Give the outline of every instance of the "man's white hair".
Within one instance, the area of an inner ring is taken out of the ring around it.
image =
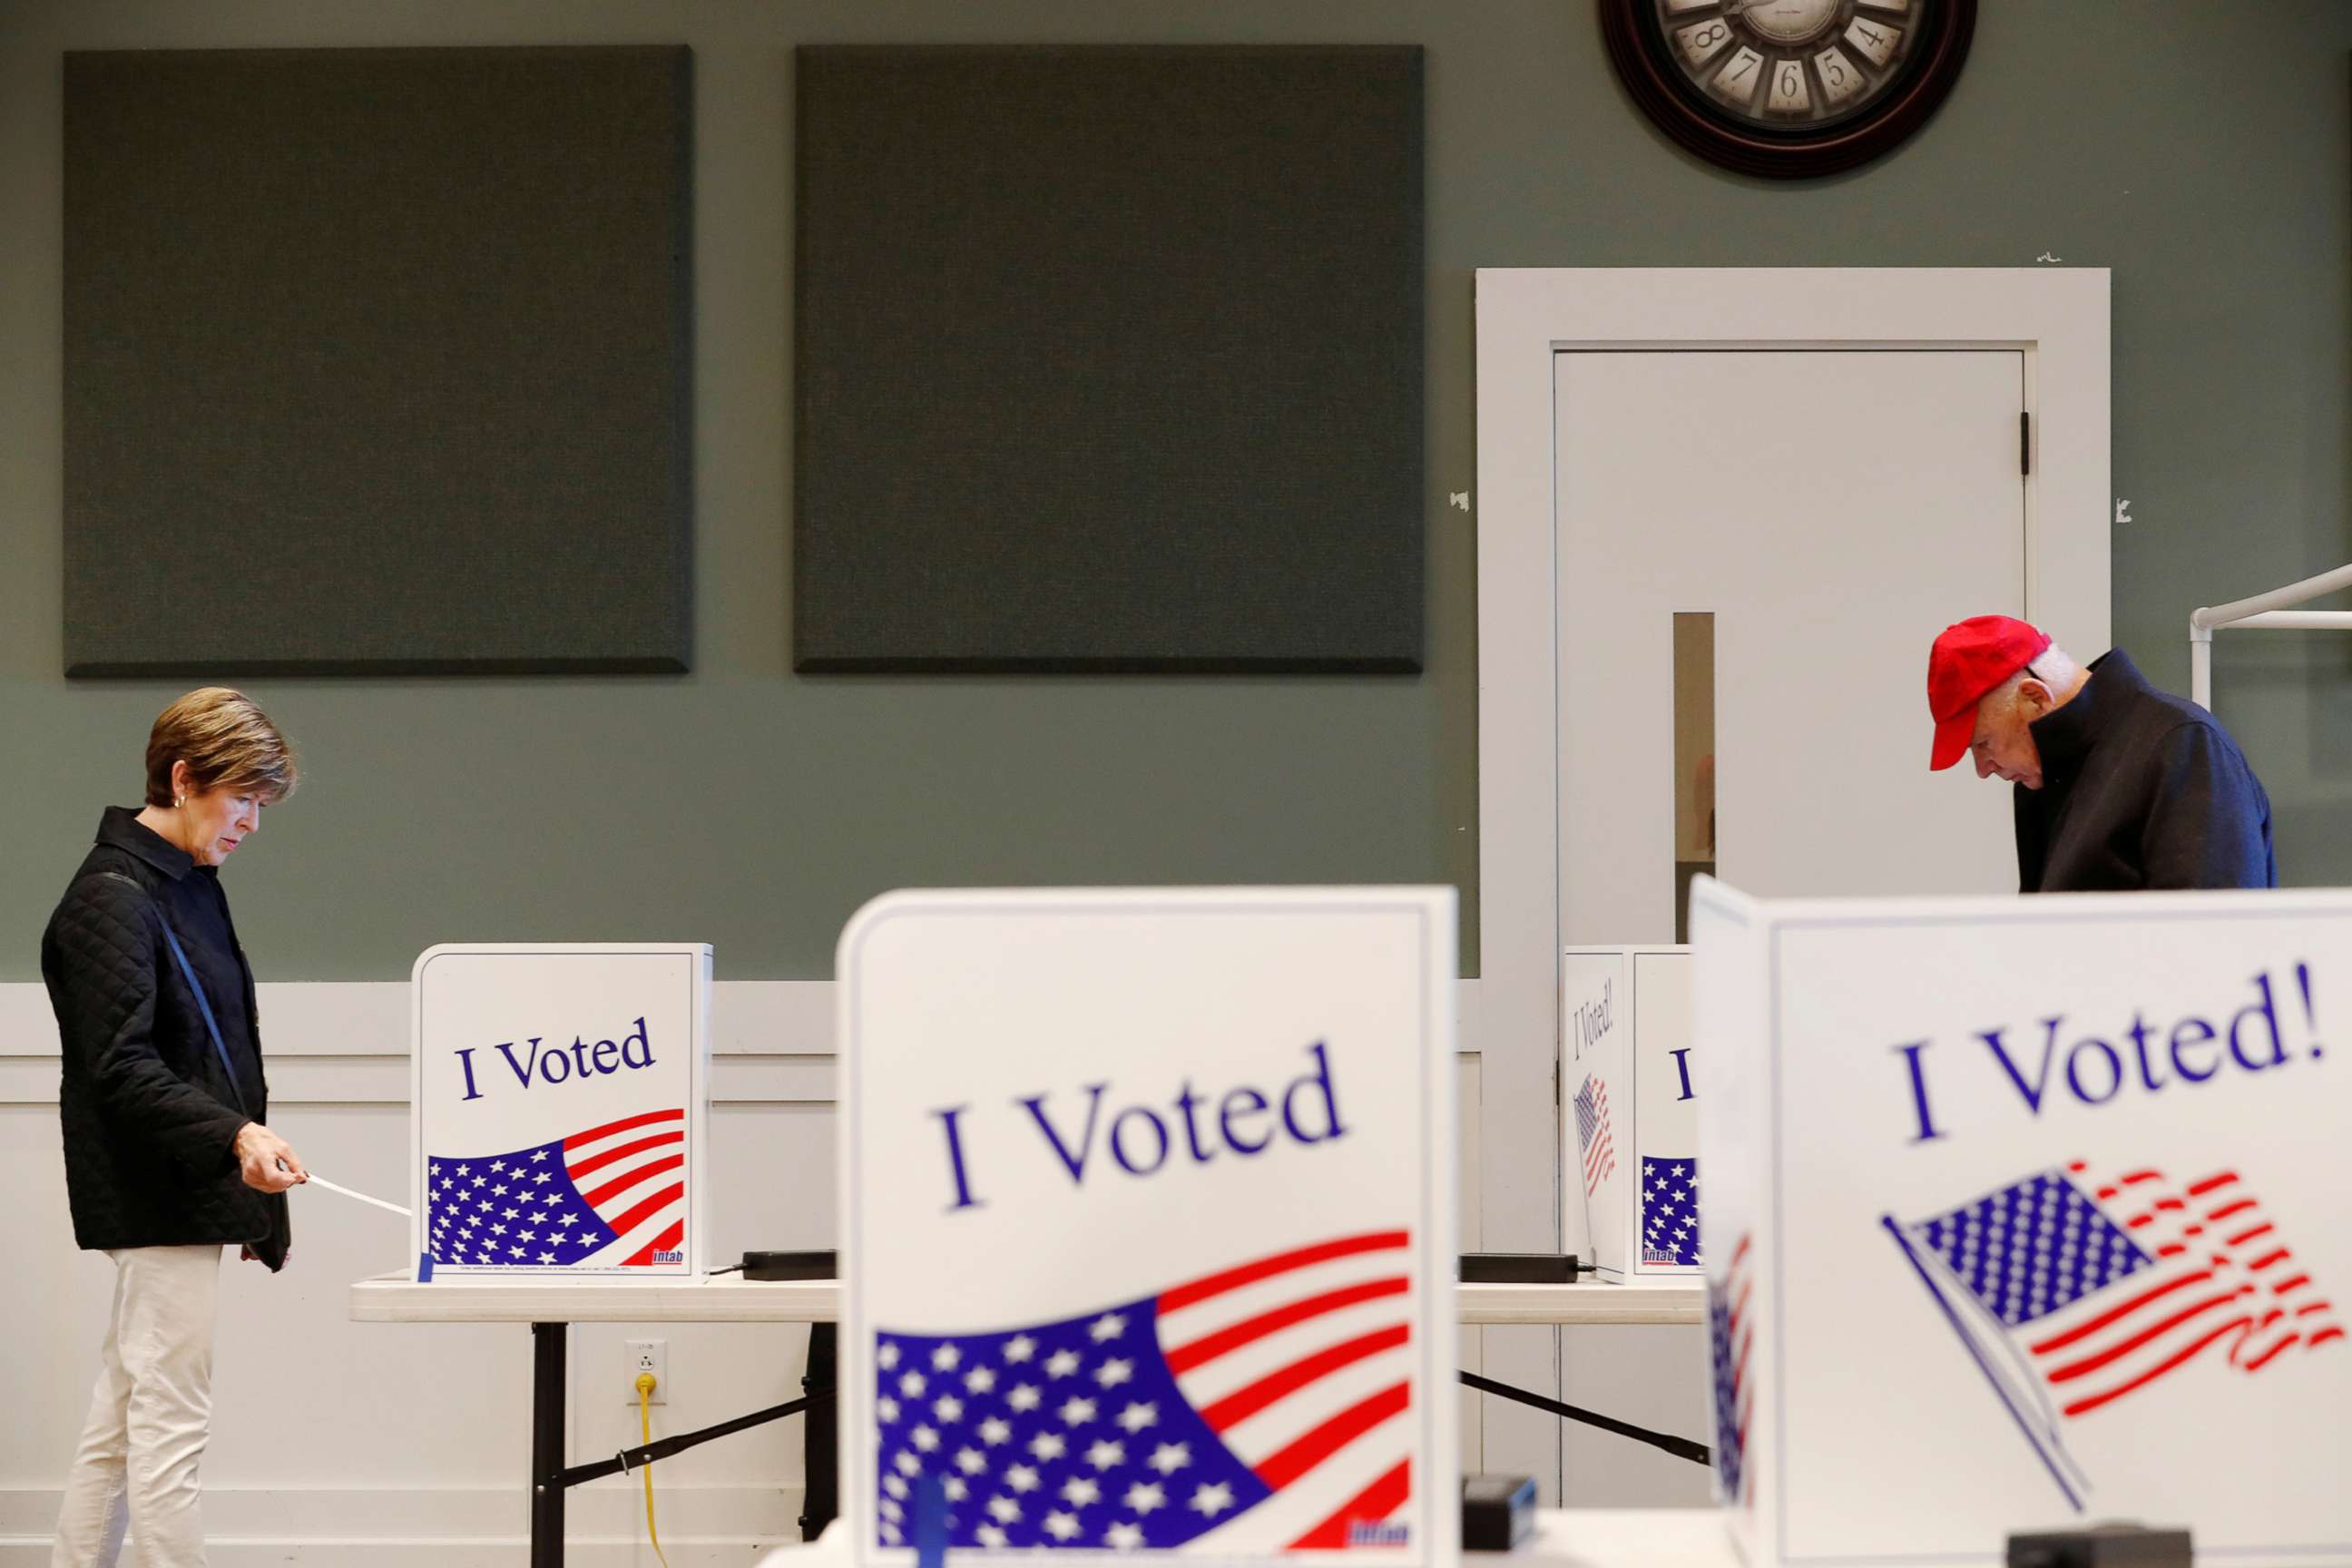
[[[1998,711],[2014,706],[2023,681],[2031,679],[2038,681],[2054,695],[2064,696],[2081,671],[2079,667],[2055,642],[1988,693],[1983,700],[1993,702]]]

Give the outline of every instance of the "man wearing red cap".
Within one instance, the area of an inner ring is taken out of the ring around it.
[[[1930,766],[1941,771],[1972,753],[1979,777],[2000,776],[2015,785],[2016,836],[2022,892],[2275,887],[2268,796],[2231,738],[2205,709],[2152,687],[2121,649],[2080,668],[2037,628],[2011,617],[1983,615],[1949,626],[1934,641],[1928,668],[1928,699],[1936,726]]]

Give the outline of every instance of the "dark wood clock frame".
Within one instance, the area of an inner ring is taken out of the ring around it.
[[[1673,141],[1710,162],[1748,174],[1801,180],[1843,172],[1883,156],[1918,130],[1948,95],[1967,58],[1976,22],[1977,0],[1940,0],[1928,25],[1932,35],[1917,41],[1898,81],[1884,100],[1852,119],[1813,132],[1794,127],[1785,133],[1743,122],[1702,100],[1671,58],[1654,0],[1597,0],[1604,40],[1618,76],[1644,111]]]

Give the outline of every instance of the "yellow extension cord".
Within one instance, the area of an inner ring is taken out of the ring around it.
[[[663,1568],[668,1568],[666,1556],[660,1545],[655,1521],[655,1506],[651,1478],[652,1465],[650,1461],[641,1467],[646,1494],[646,1514],[649,1537]],[[652,1373],[640,1373],[635,1385],[640,1398],[641,1424],[644,1443],[651,1443],[649,1400],[657,1382]]]

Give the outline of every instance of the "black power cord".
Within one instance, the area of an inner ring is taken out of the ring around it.
[[[813,1406],[831,1404],[835,1395],[829,1391],[789,1402],[691,1432],[680,1434],[620,1452],[611,1458],[565,1468],[557,1479],[566,1489],[614,1474],[625,1474],[630,1468],[666,1458],[709,1441],[802,1412]]]
[[[1704,1466],[1712,1465],[1709,1447],[1688,1439],[1653,1431],[1465,1371],[1459,1373],[1461,1382],[1469,1386],[1659,1448],[1674,1456]]]

